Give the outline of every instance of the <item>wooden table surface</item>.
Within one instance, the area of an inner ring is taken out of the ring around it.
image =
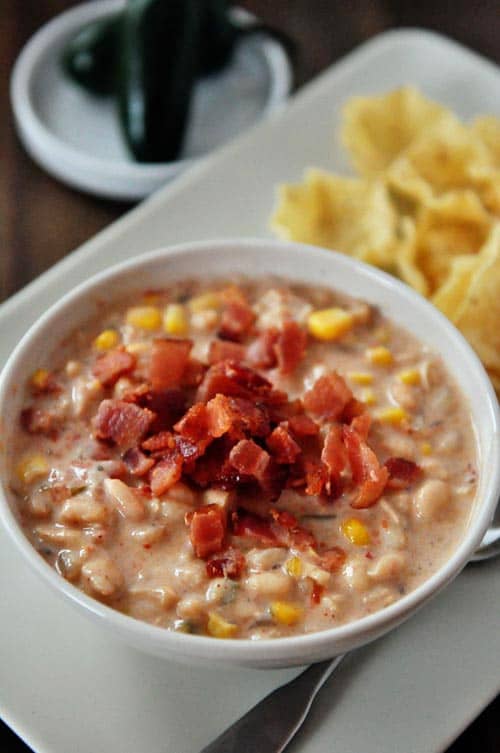
[[[10,70],[22,46],[40,26],[61,11],[77,3],[73,0],[3,0],[2,22],[0,26],[0,301],[5,299],[129,209],[131,205],[103,200],[77,192],[54,180],[35,165],[22,149],[15,135],[8,91]],[[300,86],[360,43],[386,29],[403,26],[420,26],[444,33],[500,64],[500,17],[498,0],[456,0],[452,3],[422,0],[354,0],[339,2],[332,0],[240,0],[239,4],[254,12],[267,22],[286,32],[297,44],[296,85]],[[500,699],[496,699],[449,749],[446,753],[498,753],[500,749]],[[17,753],[29,750],[4,726],[0,731],[5,737],[4,750]],[[464,693],[467,693],[467,678],[464,677]]]

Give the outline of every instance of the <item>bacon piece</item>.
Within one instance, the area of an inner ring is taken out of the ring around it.
[[[133,372],[137,361],[136,356],[128,352],[122,345],[98,356],[92,368],[92,373],[104,387],[110,387],[114,385],[120,377]]]
[[[258,373],[248,367],[234,361],[228,361],[222,361],[211,366],[206,373],[197,393],[197,401],[207,402],[218,393],[233,397],[249,399],[259,398],[266,403],[273,391],[272,384]]]
[[[353,397],[348,402],[342,411],[341,420],[346,423],[352,422],[355,418],[360,416],[365,413],[366,405],[362,402]]]
[[[150,452],[157,452],[163,450],[175,448],[175,439],[173,434],[169,431],[164,430],[149,437],[141,443],[142,450],[143,449]]]
[[[190,533],[190,539],[196,556],[200,558],[205,558],[210,555],[221,551],[226,531],[226,516],[222,508],[215,504],[211,504],[194,511],[189,517]]]
[[[182,473],[183,459],[181,454],[176,449],[162,458],[154,467],[151,472],[150,479],[150,484],[153,495],[158,496],[162,495],[176,483],[180,480]]]
[[[191,388],[198,387],[201,383],[208,368],[204,363],[197,359],[193,358],[189,358],[184,371],[182,379],[182,385],[186,388]]]
[[[30,382],[30,390],[33,396],[39,396],[45,394],[54,394],[60,392],[62,388],[57,382],[54,374],[50,371],[41,368],[36,374],[36,379]]]
[[[264,450],[251,440],[243,439],[238,442],[232,449],[229,456],[229,462],[241,474],[252,477],[261,483],[265,480],[270,460],[270,455]]]
[[[283,374],[289,374],[293,372],[305,355],[307,340],[307,336],[304,330],[294,321],[285,321],[274,346],[279,371]]]
[[[62,417],[45,410],[34,408],[32,406],[22,410],[20,414],[20,423],[24,430],[31,434],[40,434],[55,438],[62,421]]]
[[[323,586],[313,579],[312,578],[311,603],[315,605],[320,603],[325,587]]]
[[[347,452],[342,440],[342,426],[339,424],[334,424],[329,427],[328,432],[325,438],[321,456],[321,460],[328,469],[330,483],[334,486],[338,485],[341,475],[347,464]]]
[[[149,376],[152,386],[153,391],[157,392],[179,386],[181,383],[188,364],[189,357],[192,347],[192,341],[187,339],[157,338],[153,341],[149,369]]]
[[[235,536],[244,536],[258,539],[260,543],[268,545],[276,545],[277,541],[276,536],[271,527],[271,520],[267,520],[254,514],[243,511],[239,511],[232,514],[232,531]]]
[[[278,543],[288,547],[306,548],[310,547],[317,548],[317,544],[312,533],[300,526],[295,516],[288,512],[275,509],[271,509],[270,512],[273,522],[271,528],[275,536]]]
[[[305,462],[305,493],[309,496],[320,496],[324,491],[329,479],[329,475],[327,467],[323,463],[308,457]]]
[[[246,351],[246,360],[253,366],[257,368],[268,369],[275,367],[277,364],[277,355],[275,347],[281,332],[276,328],[272,327],[262,331],[256,339],[247,346]]]
[[[305,392],[303,400],[305,409],[316,417],[326,421],[334,421],[340,418],[344,409],[353,396],[351,391],[341,376],[335,372],[330,372],[317,380],[311,389]]]
[[[286,424],[282,424],[274,429],[272,433],[267,437],[266,442],[267,446],[273,455],[276,462],[280,464],[290,464],[294,463],[297,457],[301,452],[301,448],[295,441],[289,432]]]
[[[137,405],[120,400],[106,399],[100,403],[95,420],[95,432],[97,439],[111,439],[122,448],[127,449],[137,444],[149,428],[155,417],[154,413],[146,408],[141,408]]]
[[[341,547],[334,547],[321,552],[321,566],[330,572],[334,572],[340,569],[346,560],[346,553]]]
[[[195,443],[209,442],[211,438],[209,432],[207,407],[202,403],[195,403],[174,426],[174,430],[186,438]]]
[[[233,360],[239,362],[245,360],[246,350],[244,346],[238,343],[216,339],[211,341],[208,354],[208,361],[210,365],[226,360]]]
[[[141,450],[135,447],[131,447],[123,456],[123,460],[129,472],[133,475],[139,477],[145,476],[155,463],[154,459],[146,456]]]
[[[360,509],[369,507],[376,503],[383,492],[389,477],[389,472],[387,468],[380,465],[378,459],[373,451],[350,426],[343,426],[343,439],[347,452],[353,481],[359,488],[357,495],[351,503],[352,508]]]
[[[372,419],[369,413],[364,412],[359,415],[353,418],[351,422],[351,427],[360,437],[362,439],[366,441],[372,424]]]
[[[227,301],[222,313],[219,331],[219,336],[223,339],[239,342],[244,339],[251,329],[256,318],[255,314],[250,306],[243,297]]]
[[[299,415],[291,416],[288,420],[288,424],[290,429],[295,436],[299,438],[317,436],[320,428],[310,417],[304,414],[297,414]]]
[[[238,579],[241,575],[246,565],[244,554],[238,549],[230,547],[223,552],[218,556],[211,558],[206,564],[206,571],[209,578],[218,578],[227,577],[233,579]]]
[[[422,470],[415,462],[399,457],[391,457],[386,460],[385,465],[389,473],[389,479],[386,486],[391,489],[406,489],[418,480],[421,476]]]

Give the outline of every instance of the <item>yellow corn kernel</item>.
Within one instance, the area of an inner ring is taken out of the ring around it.
[[[376,417],[380,422],[393,425],[397,425],[408,419],[408,415],[403,408],[394,406],[381,409],[376,415]]]
[[[237,625],[227,621],[215,612],[210,612],[207,625],[207,632],[212,636],[218,638],[229,638],[234,637],[237,631],[238,627]]]
[[[341,308],[334,307],[327,309],[319,310],[311,312],[308,317],[308,329],[311,335],[317,339],[323,341],[332,341],[341,337],[351,329],[354,325],[354,318],[351,313]]]
[[[365,546],[369,544],[371,539],[370,534],[366,526],[357,518],[350,518],[343,521],[341,525],[341,530],[344,536],[353,544],[357,546]]]
[[[183,305],[173,303],[166,306],[163,316],[163,328],[167,334],[181,336],[186,334],[189,328],[189,325],[185,310]]]
[[[363,403],[368,406],[376,404],[377,398],[373,389],[369,388],[364,388],[361,393],[361,399]]]
[[[302,617],[303,613],[302,609],[288,602],[282,601],[273,601],[270,606],[270,610],[271,614],[276,621],[282,624],[290,626],[297,623]]]
[[[413,386],[421,384],[421,372],[417,369],[407,369],[402,371],[398,375],[398,380],[404,384]]]
[[[433,450],[432,445],[428,442],[423,442],[420,447],[421,454],[425,456],[428,456],[432,454]]]
[[[101,351],[105,351],[109,350],[113,348],[118,344],[119,340],[119,336],[117,331],[112,329],[106,329],[101,332],[94,340],[93,344],[95,349]]]
[[[376,347],[368,348],[365,353],[367,360],[374,365],[379,366],[390,366],[393,362],[393,358],[392,354],[390,350],[384,346],[378,346]]]
[[[50,374],[48,370],[43,368],[39,368],[33,373],[30,380],[31,386],[37,389],[42,390],[45,388],[50,377]]]
[[[359,385],[364,386],[373,384],[373,375],[367,372],[348,372],[347,376],[349,380]]]
[[[289,575],[295,578],[299,578],[302,573],[302,562],[300,558],[295,556],[296,557],[292,557],[285,562],[285,569]]]
[[[196,313],[212,309],[213,310],[218,310],[221,305],[221,299],[219,294],[215,292],[207,292],[191,299],[188,303],[189,308],[192,313]]]
[[[22,482],[29,484],[38,478],[40,478],[47,475],[50,469],[49,465],[44,455],[37,453],[24,457],[17,466],[17,475]]]
[[[138,306],[128,309],[126,316],[126,321],[129,325],[146,330],[155,330],[159,328],[161,324],[161,314],[159,309],[154,306]]]

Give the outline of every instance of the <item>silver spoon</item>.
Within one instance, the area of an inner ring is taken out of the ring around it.
[[[282,753],[303,724],[318,692],[346,655],[345,654],[312,665],[291,681],[279,687],[268,695],[212,742],[199,753]],[[500,554],[500,528],[495,521],[486,533],[479,547],[470,559],[469,563],[480,562],[494,557]]]

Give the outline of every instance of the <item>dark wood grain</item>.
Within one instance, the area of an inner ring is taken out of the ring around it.
[[[24,152],[15,136],[8,94],[10,72],[15,59],[23,45],[35,30],[58,13],[75,4],[74,0],[3,0],[0,28],[0,300],[6,298],[125,212],[130,205],[101,200],[69,189],[40,170]],[[296,85],[304,83],[357,45],[384,30],[401,26],[420,26],[444,33],[500,63],[500,32],[498,0],[456,0],[452,3],[408,0],[352,0],[346,2],[323,0],[241,0],[240,4],[289,35],[296,42]],[[496,699],[449,749],[447,753],[498,753],[500,749],[500,700]],[[2,750],[18,753],[29,750],[4,726]],[[464,677],[464,695],[468,687]]]

